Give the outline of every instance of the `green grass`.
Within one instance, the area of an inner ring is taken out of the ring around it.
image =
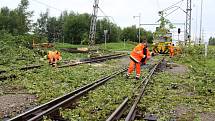
[[[105,84],[92,91],[88,92],[90,93],[84,97],[81,98],[78,102],[74,104],[75,106],[74,108],[70,109],[61,110],[61,114],[62,114],[64,118],[71,120],[89,121],[90,120],[92,121],[99,120],[103,121],[107,119],[113,112],[123,101],[125,97],[129,97],[129,99],[132,99],[134,89],[136,89],[138,85],[139,85],[141,81],[135,81],[135,78],[126,80],[125,78],[125,74],[121,74],[110,80]],[[117,60],[113,60],[108,62],[107,63],[111,65],[115,65],[117,64]],[[148,74],[147,69],[143,71],[142,72],[144,76],[147,72]]]
[[[117,66],[113,66],[107,65],[105,64],[100,67],[95,66],[87,64],[83,65],[78,66],[59,69],[50,67],[51,66],[45,66],[41,68],[43,69],[35,69],[24,73],[19,71],[13,72],[18,75],[17,79],[13,80],[14,81],[9,81],[4,84],[11,85],[19,85],[28,90],[28,92],[32,93],[37,95],[39,103],[43,103],[48,101],[58,96],[62,95],[75,89],[81,86],[89,83],[108,74],[114,70],[116,70],[121,67]],[[93,71],[96,70],[98,71]]]
[[[106,50],[113,51],[121,51],[125,50],[129,51],[133,49],[138,43],[134,43],[126,42],[125,43],[121,42],[116,42],[118,43],[107,43],[106,46]],[[74,45],[66,43],[55,43],[55,48],[59,48],[57,49],[64,48],[73,48],[84,47],[88,47],[88,45]],[[102,44],[97,44],[95,45],[101,49],[105,49],[105,45],[104,43]]]
[[[104,85],[91,92],[86,96],[82,98],[81,99],[76,105],[76,108],[74,109],[69,109],[62,111],[63,116],[68,119],[73,120],[80,120],[84,121],[95,120],[106,120],[107,117],[111,115],[111,114],[127,96],[131,98],[132,92],[136,85],[133,80],[131,80],[125,81],[124,76],[117,76],[117,77],[111,80]]]
[[[122,42],[118,43],[107,43],[106,48],[107,50],[114,51],[130,51],[137,45],[131,44],[127,42],[125,44]],[[102,44],[100,48],[103,49],[105,49],[105,44]]]
[[[184,121],[193,119],[197,120],[201,119],[200,114],[203,112],[215,112],[215,66],[215,47],[210,45],[208,55],[205,59],[204,54],[203,47],[192,47],[185,49],[183,54],[175,57],[174,62],[187,66],[190,71],[184,75],[172,75],[167,72],[163,72],[156,75],[152,80],[147,88],[146,95],[141,101],[140,105],[137,108],[143,112],[155,114],[159,116],[159,120],[165,121],[170,119],[173,115],[171,112],[179,107],[183,107],[187,108],[188,112],[177,119],[180,121]],[[12,81],[8,80],[0,83],[1,85],[8,86],[21,87],[29,92],[29,93],[34,94],[38,97],[37,103],[39,104],[44,103],[59,96],[63,95],[106,75],[121,68],[118,60],[114,60],[108,61],[101,65],[99,64],[86,64],[74,67],[59,69],[50,67],[47,61],[39,61],[41,57],[37,51],[22,47],[15,49],[10,48],[3,56],[5,60],[8,60],[8,63],[0,65],[0,70],[3,69],[10,70],[11,66],[18,67],[24,66],[30,64],[45,64],[41,69],[35,69],[27,71],[22,71],[14,70],[9,73],[12,74],[16,74],[19,76]],[[110,114],[122,101],[125,96],[131,97],[132,93],[132,89],[134,89],[137,84],[133,83],[133,79],[126,81],[123,76],[118,76],[104,85],[91,92],[85,97],[81,98],[80,102],[76,103],[77,108],[64,110],[60,110],[63,116],[72,120],[105,120]],[[127,43],[124,49],[124,43],[107,43],[107,49],[106,54],[110,54],[110,51],[131,51],[135,45]],[[89,54],[75,54],[66,52],[62,52],[63,61],[66,60],[86,58]],[[84,47],[81,45],[76,45],[57,43],[55,48],[60,50],[61,48]],[[23,60],[15,60],[21,57],[27,57]],[[98,46],[104,50],[104,44]],[[178,87],[176,89],[172,88],[174,86]],[[58,63],[63,65],[63,62]],[[100,109],[103,105],[104,108]],[[2,96],[5,93],[1,93]],[[0,90],[1,92],[5,90]]]
[[[98,52],[102,55],[110,54],[111,50],[112,52],[117,51],[131,51],[134,47],[135,45],[128,43],[126,43],[124,47],[124,44],[125,43],[119,42],[121,43],[107,43],[106,49],[105,50],[105,46],[104,44],[100,44],[96,45],[96,48],[102,49]],[[71,53],[63,51],[62,52],[62,56],[63,60],[67,60],[71,59],[74,60],[83,58],[87,58],[89,56],[88,53]],[[59,50],[59,52],[61,48],[70,48],[85,47],[89,47],[86,45],[74,45],[66,43],[62,44],[64,43],[56,43],[55,46],[55,48]]]
[[[73,48],[84,47],[88,47],[88,45],[75,45],[67,43],[56,43],[54,44],[55,48]]]

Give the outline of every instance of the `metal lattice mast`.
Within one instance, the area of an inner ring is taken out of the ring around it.
[[[92,15],[90,28],[89,39],[90,40],[89,45],[92,46],[95,44],[96,32],[96,25],[97,19],[98,9],[99,7],[98,6],[99,0],[94,0],[93,10],[93,14]]]
[[[186,25],[185,30],[186,28],[185,32],[186,32],[185,34],[185,38],[186,44],[188,40],[190,44],[191,36],[191,10],[192,12],[191,4],[191,0],[187,0],[187,4],[186,15]]]

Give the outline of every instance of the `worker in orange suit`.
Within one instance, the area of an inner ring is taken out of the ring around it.
[[[141,71],[140,65],[141,67],[141,61],[143,57],[144,59],[145,55],[143,54],[143,50],[146,44],[146,40],[142,41],[144,42],[138,44],[132,51],[130,54],[130,62],[127,74],[127,78],[129,78],[129,77],[132,72],[135,66],[136,68],[136,80],[139,80]]]
[[[56,51],[49,51],[48,54],[47,58],[48,57],[49,64],[53,66],[58,66],[56,65],[58,61],[62,59],[61,54],[60,52]]]
[[[170,57],[171,59],[174,55],[174,44],[170,44],[169,47],[169,51]]]
[[[141,61],[143,65],[146,65],[146,61],[150,59],[151,58],[151,54],[149,50],[147,43],[143,50],[143,54],[146,55],[144,58],[143,57]]]

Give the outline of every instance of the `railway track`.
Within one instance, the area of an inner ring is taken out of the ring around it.
[[[144,92],[147,86],[149,81],[152,76],[156,71],[160,65],[164,59],[162,60],[161,60],[151,69],[149,73],[143,80],[141,84],[137,89],[140,88],[139,90],[140,90],[138,95],[133,100],[128,98],[127,96],[124,100],[112,114],[108,117],[106,121],[114,121],[118,120],[122,118],[122,116],[127,109],[129,113],[127,115],[125,119],[125,121],[131,121],[135,119],[136,115],[136,110],[137,112],[136,108],[139,102],[143,96],[144,94]],[[129,106],[129,102],[133,102],[133,105],[131,106]]]
[[[28,111],[13,118],[8,121],[35,121],[43,119],[43,116],[48,116],[53,120],[57,120],[59,113],[58,114],[59,108],[66,107],[71,104],[73,103],[82,96],[85,95],[90,91],[96,88],[97,87],[102,85],[109,80],[122,73],[126,71],[127,69],[128,68],[124,68],[108,76],[104,77],[103,78],[98,80],[94,82],[79,88],[72,92],[63,96],[57,98],[53,100],[35,108]]]
[[[17,77],[18,76],[14,74],[6,75],[2,75],[8,73],[9,71],[13,71],[11,70],[8,71],[4,70],[0,70],[0,81],[1,81],[9,79],[13,79]],[[19,70],[22,71],[20,70],[25,71],[36,68],[40,68],[44,65],[30,65],[32,66],[27,66],[19,68],[18,70]]]
[[[103,62],[108,60],[120,58],[125,56],[128,54],[110,54],[112,55],[108,55],[97,57],[92,58],[84,59],[82,61],[69,64],[61,65],[63,66],[59,66],[56,68],[63,68],[72,66],[76,66],[82,64],[90,63]],[[4,70],[0,70],[0,81],[2,81],[8,79],[13,79],[17,77],[18,76],[14,74],[1,76],[1,75],[6,73],[9,71]],[[32,66],[27,66],[19,68],[18,70],[25,71],[37,68],[40,68],[44,65],[30,65]]]
[[[60,66],[57,67],[59,68],[63,68],[72,66],[76,66],[77,65],[89,63],[102,62],[113,59],[121,58],[122,57],[127,56],[127,54],[112,54],[114,55],[109,55],[97,57],[87,59],[81,60],[83,61],[73,63]]]

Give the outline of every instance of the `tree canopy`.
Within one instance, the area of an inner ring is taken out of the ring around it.
[[[209,45],[215,45],[215,38],[214,37],[210,37],[209,40]]]
[[[21,0],[18,6],[14,9],[10,9],[7,7],[2,7],[0,10],[0,31],[9,33],[13,35],[23,35],[27,34],[32,31],[35,38],[38,42],[63,42],[75,44],[88,44],[89,38],[89,34],[91,18],[91,15],[87,13],[79,14],[79,13],[64,11],[61,15],[57,17],[53,17],[49,16],[48,9],[45,13],[41,13],[39,18],[33,23],[31,20],[33,13],[32,11],[28,11],[29,1],[27,0]],[[116,42],[122,40],[127,40],[131,41],[138,42],[138,29],[136,26],[132,26],[122,29],[116,24],[112,22],[107,18],[97,20],[96,43],[104,43],[104,30],[108,30],[107,37],[107,42]],[[146,37],[150,43],[153,38],[152,32],[144,30],[145,29],[141,28],[141,38]]]

